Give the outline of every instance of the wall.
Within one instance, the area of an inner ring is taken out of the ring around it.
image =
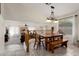
[[[21,27],[25,25],[26,23],[28,25],[29,29],[35,29],[39,30],[46,29],[45,26],[47,26],[47,30],[50,30],[52,26],[55,27],[55,32],[59,31],[58,30],[58,23],[53,23],[55,22],[49,23],[48,23],[40,24],[42,23],[38,24],[34,22],[30,22],[24,21],[26,22],[22,21],[18,21],[10,20],[5,20],[5,26],[8,27],[13,26],[17,26]]]
[[[4,28],[4,24],[5,24],[2,16],[0,14],[0,53],[3,53],[4,49],[4,35],[5,31]]]
[[[6,27],[15,26],[19,26],[20,27],[24,25],[24,23],[17,21],[9,20],[5,20],[5,25]]]

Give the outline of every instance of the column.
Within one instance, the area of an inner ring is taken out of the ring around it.
[[[4,32],[5,34],[4,23],[5,25],[3,18],[1,14],[0,16],[0,53],[3,53],[4,51]]]
[[[72,33],[73,43],[76,44],[77,44],[78,38],[78,21],[77,17],[79,16],[75,15],[73,18],[73,24],[72,22],[73,26]]]

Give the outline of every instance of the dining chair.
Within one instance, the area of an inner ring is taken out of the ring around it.
[[[37,49],[39,45],[39,36],[36,32],[35,35],[35,37],[34,48],[37,44]]]
[[[34,49],[37,44],[37,48],[35,49],[39,49],[38,48],[41,44],[41,42],[44,48],[44,41],[43,41],[41,36],[36,32],[35,33],[35,38],[34,47]]]

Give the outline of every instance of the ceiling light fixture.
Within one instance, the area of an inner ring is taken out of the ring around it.
[[[46,20],[46,22],[51,22],[51,20]]]
[[[49,18],[48,16],[46,22],[50,22],[55,21],[57,22],[57,19],[55,19],[54,12],[55,7],[53,6],[50,6],[51,4],[52,3],[46,3],[46,5],[47,5],[51,7],[49,8],[51,8],[51,12]]]

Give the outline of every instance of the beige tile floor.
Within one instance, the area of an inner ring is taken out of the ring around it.
[[[56,49],[54,53],[49,52],[45,50],[42,46],[38,49],[37,50],[33,48],[34,40],[30,40],[30,52],[28,54],[25,50],[25,48],[26,48],[24,43],[23,45],[18,43],[19,44],[8,44],[10,45],[6,44],[5,46],[5,50],[3,54],[2,52],[0,55],[5,56],[79,56],[79,47],[77,45],[73,45],[71,42],[71,40],[69,40],[68,44],[68,48],[61,47],[61,48]],[[71,38],[71,37],[70,36],[70,38]]]

